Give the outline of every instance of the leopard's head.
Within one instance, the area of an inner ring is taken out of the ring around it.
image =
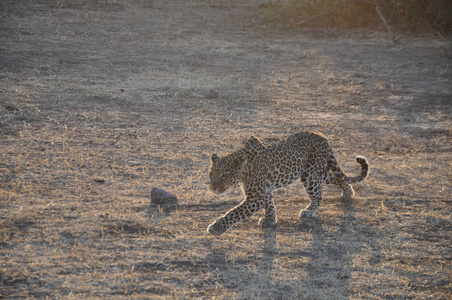
[[[244,164],[246,161],[246,156],[238,153],[234,153],[221,158],[216,154],[211,155],[211,166],[209,171],[210,181],[210,187],[211,191],[217,194],[220,194],[224,192],[231,186],[235,185],[241,181],[241,175],[243,168]]]

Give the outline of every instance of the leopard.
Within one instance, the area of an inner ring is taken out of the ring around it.
[[[335,158],[328,139],[324,134],[314,131],[302,131],[289,136],[285,140],[268,145],[255,136],[249,138],[243,147],[222,157],[212,153],[210,160],[211,164],[209,169],[210,189],[214,194],[222,194],[231,187],[241,183],[245,196],[244,200],[238,205],[228,211],[208,226],[207,232],[213,235],[222,235],[237,222],[247,220],[259,210],[264,209],[264,216],[258,220],[258,225],[263,228],[274,227],[277,222],[275,206],[272,196],[272,191],[286,186],[300,179],[310,201],[309,205],[300,211],[299,216],[302,219],[314,217],[322,202],[322,183],[335,185],[341,188],[343,199],[348,200],[353,198],[355,194],[352,185],[363,181],[367,178],[370,170],[367,159],[362,156],[356,156],[356,162],[360,164],[362,170],[358,176],[351,177],[343,172]]]

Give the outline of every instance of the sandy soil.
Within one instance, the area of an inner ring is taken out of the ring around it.
[[[7,0],[0,3],[0,296],[7,298],[46,298],[272,299],[451,299],[451,276],[452,151],[451,40],[404,37],[396,44],[391,43],[384,32],[291,32],[272,29],[259,19],[261,1],[153,1],[141,0],[113,1]],[[298,220],[298,211],[309,203],[300,183],[274,193],[280,221],[276,229],[262,231],[256,224],[262,212],[218,238],[204,233],[210,223],[242,199],[239,187],[217,197],[207,189],[209,157],[213,152],[223,155],[239,147],[252,134],[270,143],[301,130],[319,130],[328,136],[345,171],[355,175],[359,170],[353,156],[366,155],[372,170],[368,181],[356,186],[356,198],[347,204],[339,200],[341,192],[334,188],[325,189],[323,205],[314,220]],[[178,195],[180,206],[174,209],[150,206],[150,191],[155,185]]]

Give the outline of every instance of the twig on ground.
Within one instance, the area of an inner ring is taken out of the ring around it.
[[[380,18],[384,24],[390,35],[392,42],[396,42],[395,35],[388,24],[381,11],[377,2],[375,5],[375,7],[376,11]]]

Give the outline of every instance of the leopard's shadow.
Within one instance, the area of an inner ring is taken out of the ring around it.
[[[352,278],[353,260],[357,250],[361,248],[366,241],[363,241],[362,237],[357,229],[359,222],[356,214],[355,203],[359,200],[342,200],[343,208],[343,213],[334,214],[334,219],[321,216],[322,211],[314,218],[301,220],[297,228],[299,231],[312,235],[312,240],[307,257],[309,259],[307,263],[304,267],[307,275],[304,279],[304,287],[316,294],[316,291],[322,291],[326,285],[334,284],[337,291],[338,298],[350,296],[350,279]],[[381,250],[379,243],[371,243],[370,245],[373,250],[374,256],[378,257]],[[366,227],[367,230],[374,231],[374,229]],[[339,224],[336,218],[340,219]]]
[[[282,290],[281,286],[273,284],[272,273],[274,269],[274,265],[275,257],[278,253],[276,238],[278,231],[274,228],[262,229],[263,243],[260,258],[256,257],[250,258],[237,258],[233,260],[229,258],[229,253],[222,251],[213,251],[206,256],[205,261],[211,270],[217,273],[221,283],[226,288],[232,290],[242,290],[243,288],[252,284],[256,285],[255,288],[260,287],[268,288],[269,287]],[[255,298],[255,295],[249,295],[244,291],[245,298]],[[257,270],[249,267],[255,263],[257,263]],[[237,281],[237,273],[241,274],[241,281]],[[264,299],[259,297],[257,299]]]
[[[363,238],[361,227],[372,234],[376,231],[371,226],[360,224],[356,211],[355,206],[357,200],[342,201],[342,208],[329,216],[322,215],[322,207],[314,218],[298,219],[297,224],[281,218],[276,228],[262,229],[257,254],[244,259],[234,259],[228,258],[228,252],[212,252],[205,259],[211,269],[220,275],[223,286],[231,290],[245,292],[244,296],[260,299],[287,299],[300,296],[300,293],[308,292],[314,295],[323,295],[326,286],[330,290],[336,290],[339,298],[346,298],[351,296],[351,279],[353,275],[353,261],[357,251],[367,243]],[[299,268],[299,276],[282,280],[274,278],[281,268],[276,264],[279,260],[286,261],[297,261],[293,266],[293,274],[298,274],[296,268]],[[298,249],[285,249],[278,242],[278,238],[287,238],[291,236],[295,239],[301,239],[305,237],[309,239],[305,246]],[[381,247],[378,242],[368,243],[372,247],[374,256],[380,257]],[[217,209],[219,207],[205,206],[203,208]],[[255,288],[249,290],[245,288],[251,285]],[[259,295],[253,293],[260,288]],[[240,281],[235,277],[240,273]],[[254,264],[256,269],[250,268]]]
[[[263,228],[263,239],[264,237],[263,243],[262,254],[261,256],[259,270],[266,275],[270,280],[270,275],[273,268],[275,258],[275,254],[277,254],[278,250],[276,244],[276,240],[277,230],[274,228]]]

